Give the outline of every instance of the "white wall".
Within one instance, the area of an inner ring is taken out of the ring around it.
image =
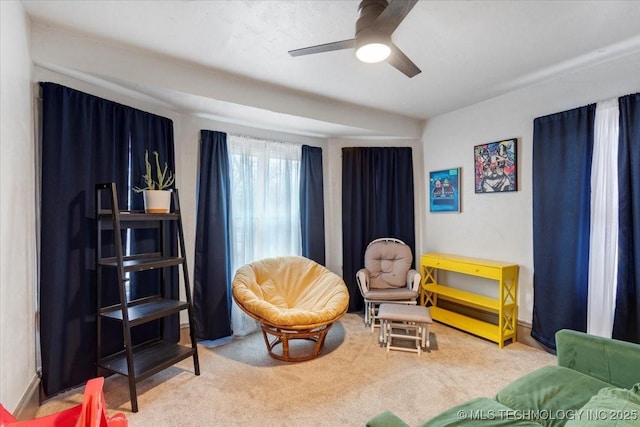
[[[35,365],[35,314],[34,294],[36,274],[35,161],[31,76],[32,66],[29,54],[29,37],[28,22],[22,6],[18,1],[1,1],[0,6],[0,127],[1,154],[0,159],[0,386],[0,403],[13,413],[26,391],[37,381]]]
[[[532,144],[533,120],[537,117],[640,91],[640,55],[625,57],[540,83],[427,121],[423,137],[425,170],[423,178],[426,183],[429,171],[462,166],[461,213],[431,213],[424,209],[424,251],[434,251],[511,262],[520,264],[519,287],[519,319],[531,323],[533,306],[532,186]],[[504,194],[474,194],[473,145],[513,138],[518,138],[518,191]],[[479,287],[491,286],[486,283],[477,283]],[[490,294],[491,290],[483,289],[481,293]],[[560,186],[566,190],[570,182]],[[422,190],[426,197],[427,188],[423,186]]]

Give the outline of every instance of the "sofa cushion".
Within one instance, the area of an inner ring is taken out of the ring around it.
[[[631,389],[616,388],[610,387],[602,389],[585,404],[566,425],[568,427],[574,427],[581,426],[592,427],[604,425],[619,427],[634,427],[640,425],[640,382]]]
[[[518,418],[518,413],[494,400],[482,396],[451,408],[422,424],[418,427],[473,426],[481,427],[508,426],[536,426],[540,427],[540,424],[530,420]]]
[[[523,415],[546,426],[561,426],[565,424],[568,418],[567,414],[582,408],[587,402],[603,388],[610,387],[610,384],[565,367],[555,366],[546,366],[516,380],[499,391],[496,397],[497,401],[519,412]]]
[[[560,330],[556,334],[558,365],[566,367],[605,381],[611,386],[620,387],[628,389],[640,381],[640,369],[638,369],[640,349],[639,344],[585,334],[581,332],[569,330]]]
[[[366,423],[366,427],[410,427],[410,426],[390,411],[384,411],[373,418]]]

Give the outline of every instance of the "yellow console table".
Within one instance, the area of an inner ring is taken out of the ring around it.
[[[421,256],[421,267],[422,279],[420,297],[420,303],[424,306],[429,306],[432,319],[452,326],[498,343],[501,349],[506,340],[516,341],[517,312],[517,299],[518,265],[488,260],[437,253],[426,253]],[[497,281],[498,289],[498,297],[494,298],[455,288],[438,282],[438,270],[450,271]],[[498,320],[497,324],[474,318],[439,306],[439,299],[447,300],[462,305],[497,314]]]

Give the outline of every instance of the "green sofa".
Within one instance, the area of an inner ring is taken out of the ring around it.
[[[420,427],[465,426],[588,426],[640,426],[640,345],[632,343],[599,337],[571,330],[561,330],[556,333],[557,356],[558,366],[546,366],[520,378],[500,390],[493,399],[483,397],[474,399],[454,407],[421,424]],[[367,422],[367,427],[404,427],[408,425],[388,410]]]

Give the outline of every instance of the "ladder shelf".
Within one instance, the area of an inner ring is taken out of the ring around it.
[[[96,184],[96,221],[97,245],[96,249],[97,303],[97,363],[98,375],[103,375],[103,371],[128,376],[131,405],[133,413],[138,411],[136,383],[187,358],[193,358],[195,376],[200,374],[189,280],[186,259],[178,190],[172,190],[173,212],[164,214],[148,214],[142,211],[119,210],[118,197],[115,183]],[[185,310],[188,314],[191,344],[187,345],[166,341],[164,337],[163,319],[178,314]],[[131,298],[128,289],[131,273],[158,270],[153,282],[145,283],[145,288],[154,289],[147,295]],[[106,327],[102,322],[115,322],[121,324],[122,349],[103,355]],[[151,251],[140,253],[129,253],[136,234],[125,234],[126,230],[145,229],[151,230],[151,239],[156,247]],[[180,300],[168,294],[166,283],[171,268],[177,268],[182,272],[185,300]],[[154,321],[159,322],[159,336],[140,343],[134,343],[132,329]],[[104,286],[118,286],[119,301],[102,302]],[[116,271],[116,283],[110,283],[105,277],[106,270]],[[176,242],[177,253],[171,253],[170,247]]]

